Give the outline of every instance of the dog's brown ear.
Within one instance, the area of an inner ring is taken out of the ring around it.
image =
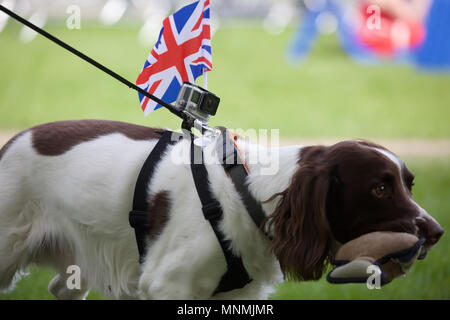
[[[332,238],[326,214],[326,207],[327,195],[330,183],[328,174],[325,169],[321,169],[311,164],[303,164],[293,177],[290,186],[279,194],[280,198],[275,210],[267,219],[267,230],[273,231],[273,251],[279,261],[282,271],[288,279],[297,280],[316,280],[321,277],[326,267],[331,250]]]

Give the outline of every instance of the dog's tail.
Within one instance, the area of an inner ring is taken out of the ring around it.
[[[12,220],[10,215],[4,214],[0,211],[0,291],[4,292],[13,289],[15,284],[27,274],[21,270],[29,263],[30,257],[30,252],[27,248],[27,239],[31,229],[31,224],[22,224],[23,220],[22,212],[18,214],[16,219]]]
[[[16,148],[15,142],[25,133],[23,132],[15,136],[4,146],[0,150],[0,291],[10,290],[18,280],[19,280],[26,274],[19,270],[29,254],[24,246],[24,241],[27,237],[31,229],[30,225],[26,223],[26,218],[23,213],[22,184],[22,175],[17,173],[22,169],[17,164],[16,158],[21,157],[20,148]]]
[[[0,228],[0,292],[10,291],[15,285],[26,273],[21,271],[21,267],[24,256],[24,252],[18,252],[17,247],[14,242],[14,237],[9,237],[4,233],[8,233],[4,228]]]
[[[35,243],[39,245],[40,241],[34,241],[37,235],[35,223],[36,222],[33,218],[34,213],[32,209],[29,205],[25,205],[21,210],[14,215],[7,212],[2,211],[3,207],[0,202],[0,291],[8,291],[14,288],[14,285],[28,273],[23,272],[31,262],[33,262],[36,251],[32,244]],[[2,199],[0,194],[0,200]],[[1,188],[1,180],[0,185]]]

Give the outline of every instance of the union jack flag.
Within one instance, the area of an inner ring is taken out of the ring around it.
[[[205,72],[212,70],[211,42],[210,31],[210,0],[200,0],[182,8],[178,11],[165,19],[158,40],[145,63],[135,84],[141,88],[168,103],[175,101],[182,84],[187,81],[195,84],[195,79]],[[139,98],[142,109],[146,115],[162,106],[140,93]]]

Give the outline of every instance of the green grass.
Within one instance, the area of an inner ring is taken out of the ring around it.
[[[230,128],[280,128],[282,137],[322,136],[347,138],[410,137],[449,138],[450,98],[450,76],[419,73],[412,67],[388,65],[364,66],[354,63],[341,50],[334,36],[323,37],[302,65],[294,68],[287,64],[284,55],[294,31],[290,28],[280,36],[270,36],[254,24],[236,23],[234,27],[220,29],[213,38],[214,71],[209,74],[209,89],[222,98],[217,116],[212,121],[212,125],[224,125]],[[54,120],[85,118],[99,118],[128,121],[153,126],[179,127],[179,121],[165,110],[160,110],[145,118],[140,110],[136,92],[128,88],[40,36],[30,44],[21,44],[18,40],[18,24],[10,24],[0,36],[0,128],[16,129]],[[137,28],[131,26],[113,29],[84,25],[81,30],[68,30],[62,27],[63,23],[53,23],[48,30],[132,81],[136,78],[150,50],[137,43]]]
[[[425,161],[407,161],[408,165],[416,175],[416,184],[413,191],[415,200],[439,221],[447,232],[433,250],[429,252],[425,260],[419,261],[413,266],[405,278],[399,278],[378,290],[370,290],[363,284],[333,285],[326,282],[325,277],[319,281],[298,283],[292,282],[286,282],[279,285],[272,299],[414,299],[450,299],[450,249],[450,239],[448,233],[450,229],[450,201],[448,194],[450,187],[450,159],[445,160]],[[0,294],[0,299],[54,299],[47,291],[48,282],[55,275],[50,269],[39,270],[33,270],[30,275],[19,282],[15,290],[7,294]],[[91,292],[87,299],[101,299],[101,295]]]

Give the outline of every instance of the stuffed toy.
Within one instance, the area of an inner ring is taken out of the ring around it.
[[[384,285],[390,282],[394,279],[405,274],[418,259],[424,259],[426,254],[424,246],[425,238],[420,239],[413,235],[408,233],[386,232],[373,232],[361,236],[342,245],[338,250],[332,260],[332,264],[336,266],[328,273],[327,280],[331,283],[365,283],[374,272],[369,267],[373,265],[379,267],[381,274],[380,285]]]

